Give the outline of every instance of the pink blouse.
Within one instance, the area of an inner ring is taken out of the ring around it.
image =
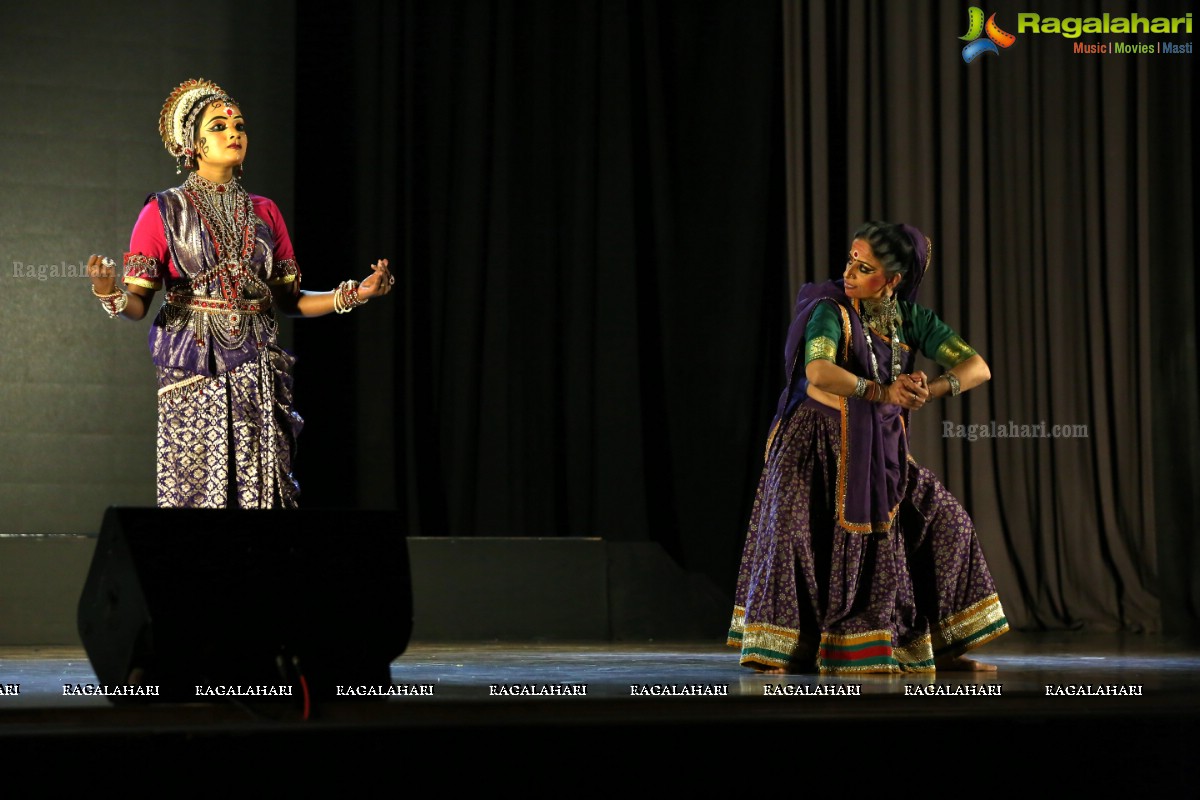
[[[141,211],[133,229],[128,252],[124,254],[125,282],[155,290],[162,289],[164,264],[168,278],[178,280],[184,277],[171,260],[157,203],[152,195]],[[266,197],[250,194],[254,212],[271,230],[274,241],[272,274],[266,279],[269,285],[284,285],[297,280],[294,251],[284,219],[275,202]]]

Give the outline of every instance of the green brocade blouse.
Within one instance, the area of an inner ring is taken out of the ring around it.
[[[899,300],[900,329],[899,337],[902,347],[910,348],[915,345],[918,350],[944,368],[949,369],[976,355],[976,351],[929,309],[907,301]],[[843,333],[843,321],[837,305],[832,302],[820,302],[814,310],[806,327],[805,364],[821,358],[838,364],[837,355],[842,343]]]

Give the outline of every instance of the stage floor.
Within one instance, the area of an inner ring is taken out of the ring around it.
[[[1081,702],[1156,707],[1169,698],[1174,701],[1200,700],[1200,646],[1150,636],[1063,633],[1035,634],[1012,632],[972,653],[972,657],[997,666],[996,672],[837,676],[762,674],[738,665],[737,651],[717,643],[506,642],[412,643],[390,668],[398,694],[380,701],[399,707],[416,703],[502,703],[510,699],[569,700],[573,703],[612,699],[691,700],[707,697],[763,698],[764,704],[779,702],[776,698],[849,697],[904,697],[916,704],[935,697],[941,705],[977,697],[1002,706],[1006,697],[1052,708]],[[97,684],[97,677],[81,648],[0,647],[0,691],[8,685],[10,694],[0,694],[0,720],[11,710],[111,709],[115,704],[105,697],[78,695],[76,687]],[[221,699],[184,706],[220,704]]]
[[[737,665],[737,652],[718,643],[510,643],[412,644],[391,666],[393,684],[406,694],[360,702],[316,702],[305,713],[299,698],[273,702],[225,698],[193,703],[114,703],[104,697],[67,694],[64,689],[98,682],[83,650],[12,648],[0,649],[0,685],[10,688],[0,699],[0,752],[17,756],[24,745],[81,743],[93,755],[132,747],[163,761],[180,748],[220,758],[248,747],[265,758],[336,752],[367,760],[402,749],[411,756],[430,759],[455,752],[578,754],[585,740],[622,748],[628,758],[685,743],[691,758],[731,758],[728,748],[771,739],[808,742],[805,750],[789,755],[790,763],[819,762],[825,766],[850,758],[846,747],[915,749],[924,740],[982,755],[999,746],[996,757],[1072,762],[1090,775],[1104,768],[1107,785],[1170,788],[1196,778],[1194,750],[1200,739],[1200,647],[1152,636],[1013,632],[971,654],[997,666],[997,672],[851,676],[763,675]]]

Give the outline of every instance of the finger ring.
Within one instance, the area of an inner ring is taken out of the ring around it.
[[[393,276],[389,276],[389,285],[391,285],[395,283],[395,277]]]
[[[101,263],[105,266],[110,268],[115,266],[115,262],[111,258],[107,257],[103,257]]]

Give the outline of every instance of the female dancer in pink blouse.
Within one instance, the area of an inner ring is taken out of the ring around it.
[[[117,285],[115,263],[95,254],[87,262],[93,293],[110,317],[140,320],[148,314],[156,292],[163,290],[165,299],[151,323],[149,343],[158,378],[157,501],[160,507],[295,508],[299,489],[292,470],[296,439],[303,422],[293,407],[291,369],[295,359],[277,344],[275,311],[302,318],[347,312],[391,291],[394,281],[385,258],[376,262],[363,282],[348,280],[326,293],[300,290],[301,276],[284,221],[273,200],[248,193],[239,182],[248,149],[247,124],[239,104],[216,84],[199,78],[184,82],[169,95],[160,113],[159,130],[166,149],[189,175],[182,185],[150,195],[137,219],[124,260],[123,287]]]

